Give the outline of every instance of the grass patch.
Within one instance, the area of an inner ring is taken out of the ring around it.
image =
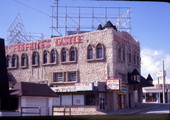
[[[4,119],[19,120],[17,119],[22,120],[31,120],[35,119],[42,120],[170,120],[170,114],[123,114],[121,115],[85,115],[69,116],[36,116],[32,117],[34,116],[30,116],[20,117],[22,116],[16,117],[0,117],[0,119],[2,118],[4,120]]]

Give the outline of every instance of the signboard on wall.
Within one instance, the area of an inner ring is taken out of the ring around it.
[[[77,91],[89,91],[93,90],[93,88],[94,84],[92,83],[77,83],[75,84],[76,90]]]
[[[107,79],[106,81],[106,85],[108,90],[120,90],[120,79],[119,78],[116,78],[112,79]]]

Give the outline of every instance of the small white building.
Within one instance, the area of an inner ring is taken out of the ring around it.
[[[145,103],[149,103],[147,102],[152,103],[163,103],[163,80],[159,79],[160,80],[154,80],[153,82],[154,86],[152,87],[144,87],[143,90],[144,97],[143,102]],[[166,80],[165,81],[165,101],[166,103],[170,103],[170,80],[168,79]]]
[[[21,113],[22,116],[29,116],[33,115],[37,116],[41,115],[52,115],[52,106],[60,104],[60,100],[58,96],[57,96],[55,92],[53,92],[47,84],[27,83],[29,82],[20,82],[16,84],[12,90],[11,88],[11,94],[10,92],[11,100],[11,108],[15,109],[16,110]]]

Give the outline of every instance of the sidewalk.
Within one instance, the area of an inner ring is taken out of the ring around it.
[[[152,109],[161,106],[158,104],[142,104],[138,107],[130,108],[126,109],[122,109],[117,111],[105,113],[108,114],[136,114],[140,112],[142,112],[146,110]]]

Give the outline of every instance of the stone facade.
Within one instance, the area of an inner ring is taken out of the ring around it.
[[[98,92],[96,93],[99,98],[95,99],[99,110],[100,106],[100,96],[102,96],[105,105],[104,110],[116,110],[121,108],[119,107],[123,104],[122,108],[126,108],[135,106],[135,104],[140,102],[138,94],[142,92],[140,87],[136,90],[133,89],[133,86],[128,84],[128,73],[129,73],[136,69],[140,72],[140,46],[139,42],[133,39],[127,32],[123,32],[117,31],[112,28],[106,28],[103,30],[99,30],[92,32],[68,36],[54,38],[26,43],[22,43],[14,45],[6,46],[6,51],[8,71],[11,72],[15,79],[19,82],[23,81],[28,82],[47,83],[54,88],[57,87],[74,87],[76,83],[94,83],[101,82],[106,83],[106,79],[117,78],[121,78],[121,88],[123,84],[126,86],[124,94],[120,91],[113,91],[109,92],[106,90],[103,92]],[[39,60],[38,64],[32,66],[33,58],[33,52],[37,50]],[[64,78],[62,81],[55,81],[55,73],[62,73]],[[51,54],[51,50],[55,50],[57,58],[56,56],[56,62],[50,63],[52,58]],[[26,60],[26,66],[21,66],[22,61],[22,57],[21,57],[23,53],[27,55]],[[69,75],[73,71],[75,74],[76,80],[71,80]],[[74,60],[71,60],[71,50],[73,47],[75,56]],[[88,59],[88,54],[91,54],[88,48],[92,49],[93,59]],[[47,62],[43,63],[45,58],[44,57],[44,53],[45,49],[47,52]],[[63,55],[62,50],[65,49],[66,55],[66,60],[63,61]],[[77,91],[71,91],[72,94],[77,94]],[[118,95],[120,95],[120,99],[118,101]],[[14,54],[16,55],[16,59],[14,58]],[[69,94],[69,92],[65,92],[63,93]],[[98,46],[101,46],[99,51]],[[16,64],[12,66],[13,62]],[[83,92],[78,94],[84,94]],[[101,55],[100,57],[97,55]]]

